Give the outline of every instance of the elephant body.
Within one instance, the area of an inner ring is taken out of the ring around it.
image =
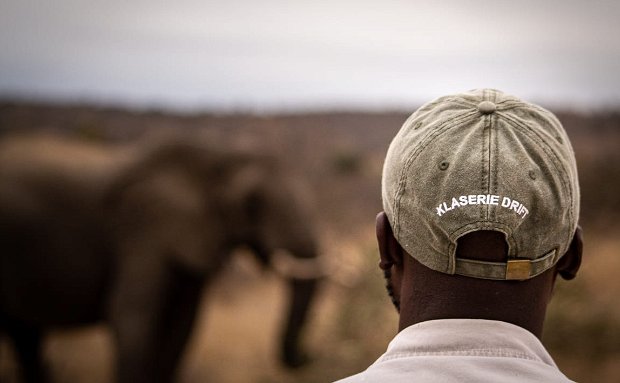
[[[289,178],[284,177],[275,161],[248,153],[228,152],[180,140],[163,144],[126,147],[99,147],[65,140],[45,138],[19,138],[0,141],[0,324],[12,339],[27,382],[42,382],[47,380],[40,356],[40,343],[47,329],[57,326],[73,326],[105,320],[111,325],[117,352],[117,381],[122,382],[172,382],[176,365],[191,331],[201,293],[228,260],[232,251],[241,244],[250,247],[263,265],[269,265],[275,251],[284,250],[298,258],[316,260],[316,237],[307,208]],[[283,362],[291,366],[302,364],[303,356],[299,348],[299,335],[318,282],[318,275],[307,278],[290,277],[291,295],[288,318],[283,328],[281,346]]]

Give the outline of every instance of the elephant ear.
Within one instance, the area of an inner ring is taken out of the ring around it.
[[[211,255],[220,253],[227,238],[218,220],[220,208],[217,199],[217,185],[221,184],[226,171],[224,162],[221,155],[212,150],[183,143],[172,143],[145,152],[141,160],[128,168],[111,189],[106,202],[107,208],[111,212],[114,232],[120,239],[120,252],[125,256],[159,257],[163,260],[170,261],[193,273],[203,274],[218,267],[221,260]]]

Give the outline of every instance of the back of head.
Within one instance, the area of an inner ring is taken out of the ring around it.
[[[529,280],[552,268],[568,250],[577,226],[579,214],[579,188],[574,154],[567,135],[556,117],[549,111],[496,90],[484,89],[440,98],[421,107],[405,123],[390,145],[384,164],[382,187],[383,206],[395,238],[405,251],[421,264],[440,273],[492,280]],[[458,241],[479,230],[500,233],[506,244],[507,259],[489,259],[470,250],[465,257],[457,249]]]

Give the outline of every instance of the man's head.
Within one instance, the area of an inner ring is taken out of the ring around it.
[[[533,304],[543,317],[557,272],[567,279],[574,277],[581,259],[581,236],[577,226],[579,211],[579,189],[574,154],[567,135],[556,117],[546,110],[495,90],[484,89],[441,98],[422,107],[407,120],[390,145],[384,164],[382,187],[384,212],[377,217],[377,232],[382,260],[379,266],[390,275],[389,284],[394,291],[394,301],[402,305],[407,315],[484,317],[497,320],[517,305]],[[436,304],[451,305],[441,315]],[[520,307],[527,312],[532,307]]]

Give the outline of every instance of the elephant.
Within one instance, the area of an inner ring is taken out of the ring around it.
[[[304,189],[275,158],[248,151],[220,148],[214,143],[199,144],[187,139],[167,140],[158,144],[92,145],[68,139],[32,137],[0,140],[0,327],[10,336],[23,371],[23,380],[29,383],[49,381],[41,355],[41,343],[47,330],[57,327],[69,327],[104,321],[110,326],[116,351],[116,378],[117,382],[171,382],[185,344],[190,336],[201,295],[229,260],[234,249],[242,245],[252,250],[261,265],[274,267],[284,273],[290,287],[286,318],[281,329],[280,358],[287,367],[299,367],[309,359],[300,345],[301,334],[324,271],[319,257],[316,224]]]

